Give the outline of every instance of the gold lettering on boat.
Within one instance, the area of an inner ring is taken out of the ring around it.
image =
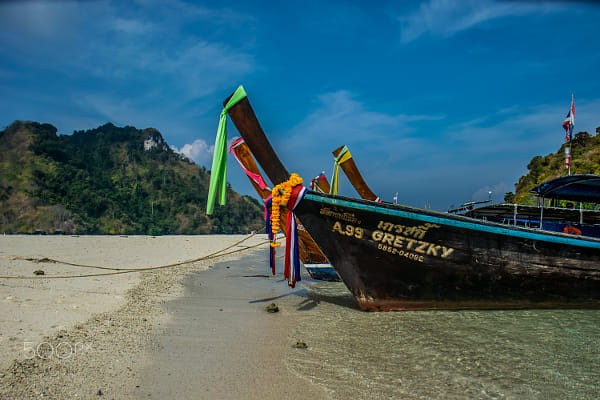
[[[386,244],[393,245],[393,242],[395,237],[394,235],[389,233],[385,233],[383,238],[382,238],[381,242]]]
[[[356,224],[360,225],[361,221],[357,218],[355,214],[346,212],[338,212],[331,209],[327,207],[324,207],[320,209],[320,214],[333,217],[337,219]]]
[[[425,250],[429,243],[428,242],[418,241],[419,244],[415,250],[415,251],[420,253],[425,254],[426,250]]]
[[[435,244],[426,241],[418,240],[399,235],[395,235],[379,230],[372,232],[371,239],[379,244],[377,249],[402,256],[421,262],[423,262],[423,255],[428,256],[445,258],[454,252],[453,248]],[[413,256],[408,255],[413,253]]]
[[[370,241],[377,243],[378,250],[407,258],[414,261],[423,262],[425,256],[446,258],[454,252],[453,248],[422,240],[418,240],[418,237],[423,236],[430,229],[434,229],[441,226],[434,224],[427,224],[414,227],[402,226],[402,229],[396,230],[399,225],[391,224],[381,221],[378,226],[382,229],[373,231],[370,236],[365,235],[365,229],[339,220],[334,222],[331,231],[339,234],[343,236]],[[404,234],[394,234],[399,231]],[[405,235],[415,235],[412,237]]]
[[[434,228],[439,228],[440,225],[430,223],[426,223],[422,225],[416,226],[411,226],[395,224],[390,222],[380,221],[379,222],[377,229],[387,232],[393,232],[405,236],[413,237],[417,239],[423,239],[428,230]]]
[[[361,240],[364,236],[364,230],[360,227],[356,227],[352,225],[348,224],[343,227],[339,221],[336,221],[333,226],[332,231],[341,234],[341,235],[354,237]]]

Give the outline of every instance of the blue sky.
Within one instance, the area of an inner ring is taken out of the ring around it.
[[[501,201],[504,193],[511,190],[533,156],[556,152],[564,139],[562,124],[574,93],[576,107],[575,130],[594,133],[600,122],[600,7],[593,2],[453,0],[406,1],[198,2],[177,0],[87,1],[0,1],[0,124],[4,127],[18,119],[52,123],[63,135],[111,122],[118,126],[153,127],[159,129],[169,144],[209,168],[222,101],[242,83],[264,129],[289,172],[297,172],[307,181],[324,169],[329,177],[334,163],[330,151],[346,143],[371,188],[386,201],[398,191],[400,203],[443,210],[466,201],[486,199],[491,190],[495,201]],[[234,189],[245,194],[255,193],[231,156],[227,176]],[[345,179],[340,181],[340,193],[356,196]],[[238,134],[230,123],[229,138]]]

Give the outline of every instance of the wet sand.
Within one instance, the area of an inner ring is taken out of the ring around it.
[[[140,388],[137,399],[161,399],[165,398],[198,399],[328,399],[325,390],[290,372],[285,363],[286,353],[290,351],[302,352],[307,350],[293,348],[301,338],[288,337],[295,324],[297,310],[306,300],[306,289],[299,285],[293,290],[280,277],[264,277],[268,270],[264,250],[258,254],[230,262],[217,264],[212,270],[192,274],[186,278],[184,296],[166,303],[169,322],[157,346],[151,354],[151,363],[141,372]],[[265,307],[274,302],[280,310],[275,313],[266,312]]]
[[[303,301],[301,288],[290,294],[285,283],[271,279],[241,276],[268,273],[266,265],[252,250],[164,269],[107,276],[51,279],[33,277],[33,271],[43,269],[46,277],[107,272],[100,270],[49,262],[45,258],[68,261],[73,263],[118,268],[147,268],[198,258],[238,242],[245,237],[241,235],[183,236],[152,237],[144,236],[121,237],[105,236],[7,236],[0,237],[0,276],[24,276],[28,279],[0,278],[0,349],[0,398],[49,398],[53,399],[94,398],[128,399],[133,398],[267,398],[325,398],[325,392],[290,372],[286,366],[283,355],[293,343],[288,336],[293,323],[292,306]],[[279,313],[269,314],[263,309],[270,298],[276,298],[282,309]],[[264,242],[265,235],[258,235],[231,250]],[[217,263],[232,262],[231,268],[216,268]],[[234,266],[233,260],[247,260]]]

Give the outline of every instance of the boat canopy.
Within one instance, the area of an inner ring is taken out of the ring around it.
[[[576,174],[574,175],[558,177],[544,182],[531,189],[530,192],[534,193],[543,198],[547,198],[586,202],[591,202],[600,203],[600,175],[594,174]]]

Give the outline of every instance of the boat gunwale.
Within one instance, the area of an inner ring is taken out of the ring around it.
[[[575,236],[568,234],[524,227],[507,225],[490,221],[485,221],[475,218],[457,215],[400,204],[382,203],[366,200],[326,194],[309,191],[304,197],[326,204],[344,206],[361,210],[381,213],[381,209],[388,210],[382,214],[392,215],[420,221],[445,225],[477,231],[535,240],[539,240],[582,247],[595,248],[600,248],[600,238],[585,236]]]

